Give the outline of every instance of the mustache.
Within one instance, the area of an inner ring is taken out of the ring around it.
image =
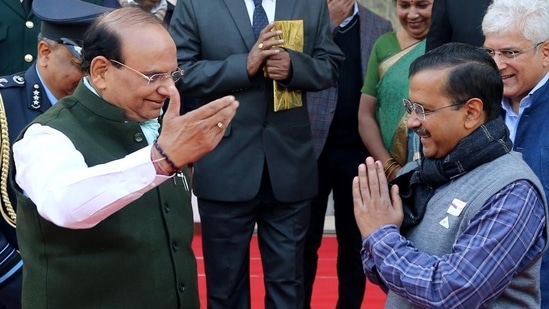
[[[430,135],[429,131],[426,129],[422,127],[418,128],[413,130],[417,135],[421,137],[421,136],[425,136]]]

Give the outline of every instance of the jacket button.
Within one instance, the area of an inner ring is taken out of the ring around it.
[[[34,59],[34,57],[30,54],[26,54],[24,57],[24,61],[28,63],[32,62]]]
[[[142,142],[144,139],[144,134],[140,132],[141,133],[136,133],[134,136],[134,140],[137,142]]]
[[[175,252],[179,251],[181,247],[180,246],[178,242],[177,241],[173,241],[172,244],[172,248],[174,252]]]
[[[183,283],[179,283],[178,285],[179,291],[183,293],[184,291],[185,293],[186,288],[184,284]]]
[[[34,23],[31,21],[26,21],[25,26],[29,29],[35,28],[34,27]]]

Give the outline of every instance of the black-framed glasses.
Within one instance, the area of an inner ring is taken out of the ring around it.
[[[542,44],[546,43],[544,42],[540,42],[538,43],[533,45],[527,48],[520,50],[514,50],[508,49],[496,50],[489,48],[484,48],[484,49],[493,59],[497,55],[501,58],[499,59],[504,59],[513,60],[518,56],[525,53],[530,50],[536,48]]]
[[[465,103],[457,103],[449,105],[434,109],[425,109],[421,104],[413,102],[408,99],[403,99],[403,105],[407,113],[410,114],[414,111],[418,117],[421,121],[425,120],[426,116],[439,110],[464,104]]]
[[[67,48],[76,58],[81,59],[82,55],[82,42],[78,41],[79,42],[66,38],[63,37],[56,40],[56,42],[65,45]]]
[[[174,71],[170,73],[158,73],[150,75],[147,75],[125,64],[115,60],[111,59],[108,60],[126,68],[138,74],[142,77],[147,81],[149,85],[155,83],[159,81],[163,81],[167,79],[172,79],[174,83],[181,79],[184,74],[184,71],[180,68],[178,68]]]

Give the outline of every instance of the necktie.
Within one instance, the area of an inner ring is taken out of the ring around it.
[[[253,22],[252,26],[256,40],[258,38],[259,34],[268,24],[268,19],[265,11],[262,5],[262,0],[254,0],[255,8],[253,14]]]

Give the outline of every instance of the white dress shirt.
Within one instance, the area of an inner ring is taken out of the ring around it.
[[[359,4],[355,1],[353,10],[353,14],[348,17],[344,20],[343,20],[339,26],[341,28],[345,27],[347,25],[351,22],[354,17],[354,16],[359,14],[358,5]]]

